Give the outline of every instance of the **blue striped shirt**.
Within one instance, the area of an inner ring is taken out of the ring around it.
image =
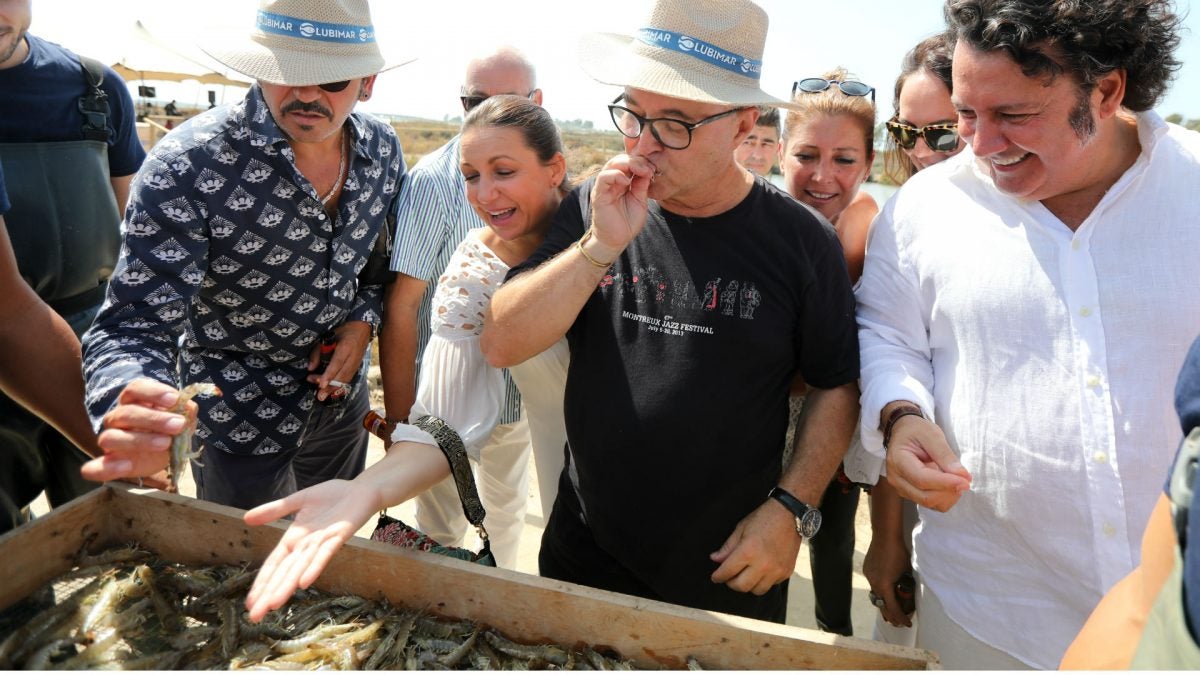
[[[396,231],[391,268],[395,271],[428,283],[418,314],[418,342],[416,355],[418,374],[422,355],[431,335],[430,308],[438,277],[443,273],[452,255],[470,230],[487,226],[474,211],[467,200],[464,180],[459,167],[460,136],[456,136],[442,147],[423,157],[403,180],[396,203]],[[519,392],[505,368],[506,399],[501,413],[500,424],[518,421],[521,412]]]

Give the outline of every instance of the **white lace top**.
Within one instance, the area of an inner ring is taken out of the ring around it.
[[[509,267],[478,238],[485,229],[471,230],[455,251],[438,282],[431,309],[431,338],[423,354],[415,403],[409,419],[431,414],[444,420],[459,433],[470,456],[477,461],[480,456],[480,449],[499,421],[505,388],[502,371],[488,365],[481,352],[480,343],[484,314],[496,289],[501,285]]]

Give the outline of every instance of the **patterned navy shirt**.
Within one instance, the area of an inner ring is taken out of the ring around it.
[[[87,406],[96,429],[126,384],[142,375],[175,386],[199,382],[217,383],[225,396],[201,399],[197,433],[210,446],[238,455],[269,454],[296,448],[303,437],[316,392],[305,380],[310,350],[324,331],[355,319],[379,325],[382,288],[358,285],[357,275],[366,262],[405,169],[399,143],[390,125],[356,112],[345,122],[352,139],[349,167],[334,220],[328,218],[314,187],[297,171],[292,150],[255,85],[243,101],[191,118],[157,144],[134,180],[123,230],[123,244],[105,304],[84,339],[84,372],[87,383]]]

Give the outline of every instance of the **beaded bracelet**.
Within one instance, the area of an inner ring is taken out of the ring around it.
[[[902,405],[893,410],[889,416],[884,426],[883,441],[883,446],[886,450],[889,445],[894,426],[900,419],[906,416],[918,416],[925,420],[925,415],[921,409],[914,405]]]
[[[613,262],[605,263],[597,260],[591,256],[584,250],[583,246],[593,235],[592,230],[589,228],[585,233],[582,238],[574,243],[575,247],[588,262],[592,265],[599,268],[607,269],[612,266]]]

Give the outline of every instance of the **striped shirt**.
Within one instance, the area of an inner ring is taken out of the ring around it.
[[[416,364],[418,378],[421,358],[431,334],[430,307],[437,280],[445,270],[454,252],[470,230],[486,226],[468,203],[464,182],[459,166],[460,136],[456,136],[442,147],[423,157],[403,180],[396,203],[396,232],[391,266],[393,271],[426,281],[428,285],[418,312],[418,338]],[[504,369],[506,399],[502,408],[500,424],[516,422],[521,416],[520,395],[507,369]]]

